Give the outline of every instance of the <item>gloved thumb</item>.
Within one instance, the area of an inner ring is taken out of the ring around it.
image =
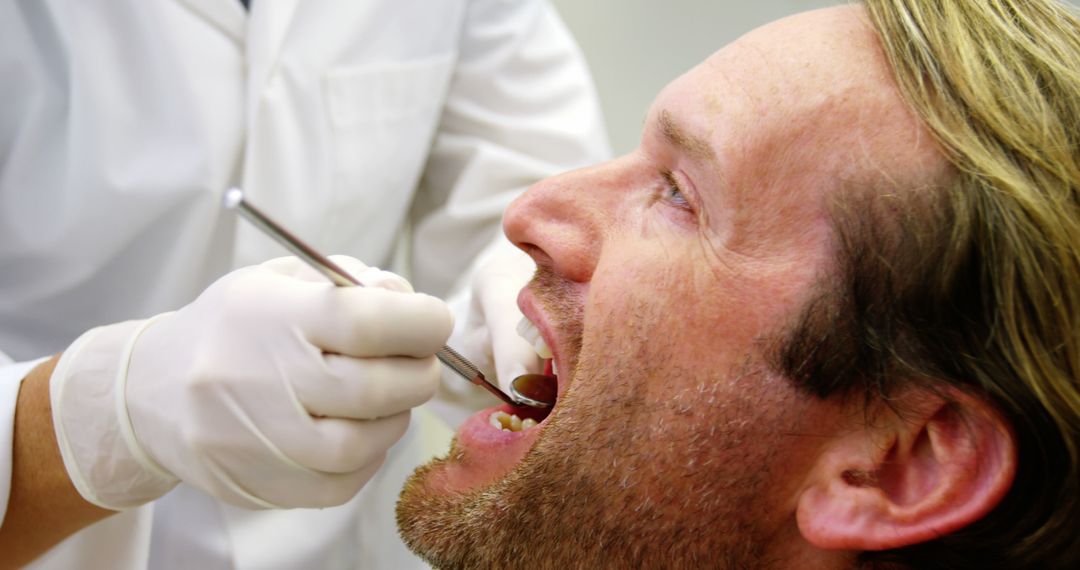
[[[509,386],[513,379],[521,374],[542,372],[542,362],[532,345],[518,334],[517,326],[524,317],[517,305],[517,294],[526,285],[532,274],[535,266],[530,258],[522,252],[515,250],[492,257],[476,276],[481,280],[476,286],[482,318],[486,323],[490,338],[492,358],[499,385],[504,391],[509,392]]]

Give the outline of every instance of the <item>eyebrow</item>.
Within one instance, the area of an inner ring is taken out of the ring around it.
[[[686,132],[667,110],[662,110],[659,114],[658,120],[661,133],[669,143],[696,159],[700,160],[715,161],[715,154],[705,139],[693,135]]]

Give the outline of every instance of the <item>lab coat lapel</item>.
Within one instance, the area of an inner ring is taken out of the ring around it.
[[[249,84],[255,92],[259,91],[273,73],[281,50],[289,31],[294,14],[300,0],[253,0],[251,10],[247,41],[247,51],[250,77]],[[239,1],[233,0],[233,4]]]
[[[238,0],[180,0],[180,2],[234,39],[239,43],[243,43],[247,24],[247,15],[243,6]]]

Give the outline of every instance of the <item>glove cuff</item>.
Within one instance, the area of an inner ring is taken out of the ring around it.
[[[150,457],[136,439],[127,410],[125,391],[128,365],[133,347],[140,334],[164,314],[147,320],[131,321],[95,328],[80,336],[63,354],[50,379],[50,394],[54,428],[65,467],[73,484],[84,499],[100,507],[112,510],[132,508],[161,497],[180,481]]]

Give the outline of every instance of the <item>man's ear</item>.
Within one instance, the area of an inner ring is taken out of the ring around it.
[[[898,413],[888,410],[863,427],[841,435],[826,448],[814,468],[797,504],[797,524],[805,540],[822,549],[884,550],[920,543],[958,530],[982,518],[998,504],[1013,483],[1016,467],[1017,446],[1009,422],[984,398],[950,389],[944,395],[913,389],[893,402]]]

